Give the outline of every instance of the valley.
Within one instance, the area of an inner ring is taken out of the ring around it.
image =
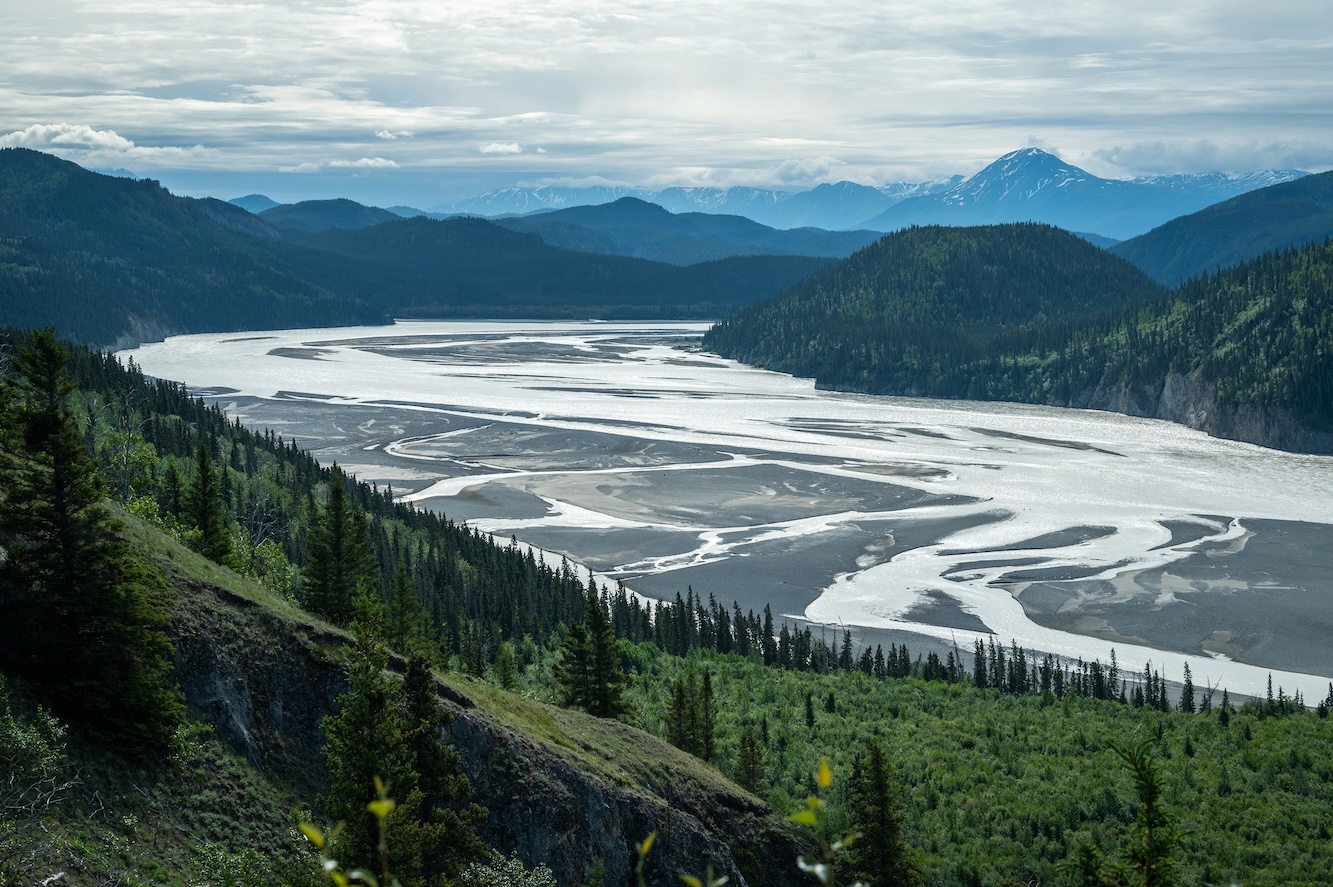
[[[914,400],[817,391],[809,381],[746,367],[694,350],[705,325],[680,323],[400,323],[393,327],[178,337],[123,353],[150,375],[183,381],[249,425],[267,428],[399,497],[582,563],[648,597],[670,599],[687,591],[746,609],[772,604],[775,620],[798,621],[872,645],[910,636],[913,650],[962,648],[987,635],[1064,657],[1108,660],[1112,648],[1130,671],[1149,660],[1170,679],[1190,665],[1196,683],[1261,696],[1269,675],[1287,691],[1320,699],[1333,672],[1333,656],[1322,642],[1333,623],[1333,605],[1323,581],[1333,525],[1333,461],[1216,439],[1177,425],[1107,413],[1012,404]]]

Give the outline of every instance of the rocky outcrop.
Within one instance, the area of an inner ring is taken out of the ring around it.
[[[1062,405],[1119,412],[1127,415],[1168,420],[1220,437],[1290,451],[1317,453],[1333,453],[1333,434],[1309,428],[1287,411],[1259,407],[1251,404],[1235,405],[1218,403],[1216,385],[1205,381],[1196,373],[1187,375],[1173,373],[1150,384],[1130,386],[1123,383],[1086,390]]]
[[[485,841],[506,852],[515,851],[526,864],[545,863],[561,884],[578,885],[600,864],[605,885],[632,884],[638,844],[652,832],[658,836],[646,867],[652,884],[677,884],[679,872],[700,874],[710,865],[733,885],[773,886],[804,881],[795,864],[799,851],[797,830],[762,803],[684,753],[630,726],[521,700],[470,679],[453,675],[437,689],[454,718],[442,739],[456,750],[476,801],[489,809]],[[334,651],[352,642],[345,635],[290,618],[216,586],[176,582],[181,598],[173,618],[176,674],[191,708],[259,769],[286,782],[310,800],[327,787],[320,722],[347,688],[346,672]],[[506,704],[524,707],[524,717],[542,721],[541,736],[523,731],[503,710]]]

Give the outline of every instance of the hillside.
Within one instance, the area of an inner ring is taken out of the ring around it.
[[[821,386],[868,392],[1018,401],[1106,409],[1176,421],[1222,436],[1281,448],[1333,452],[1333,301],[1333,243],[1287,250],[1187,284],[1168,295],[1126,264],[1097,264],[1054,238],[1053,229],[1019,226],[944,234],[941,228],[905,232],[830,268],[776,300],[753,307],[712,328],[704,343],[722,354],[799,375],[814,376]],[[1025,252],[990,253],[992,266],[970,242],[983,232],[1024,239]],[[1060,276],[1074,269],[1085,277]],[[1039,294],[1066,294],[1042,301]],[[1018,296],[1006,295],[1005,280]]]
[[[291,252],[294,267],[306,278],[399,316],[435,318],[460,317],[549,317],[690,318],[723,316],[740,305],[772,296],[826,264],[824,259],[795,256],[748,256],[679,267],[629,257],[593,254],[548,246],[535,234],[510,231],[486,220],[465,218],[439,221],[418,216],[358,230],[328,230],[311,236]]]
[[[0,681],[0,756],[19,774],[20,802],[0,804],[0,878],[33,884],[65,870],[91,882],[309,884],[319,861],[285,825],[294,805],[320,821],[342,774],[321,757],[343,759],[324,716],[369,711],[377,729],[362,731],[370,761],[393,761],[396,709],[367,696],[358,663],[381,644],[407,651],[372,672],[377,694],[411,686],[424,641],[447,648],[449,668],[424,680],[430,702],[446,706],[450,721],[436,732],[469,778],[471,799],[488,807],[482,837],[491,845],[552,869],[559,884],[626,883],[642,836],[657,833],[645,872],[655,887],[709,864],[737,885],[806,884],[793,859],[811,836],[785,819],[818,790],[827,834],[845,834],[864,807],[864,751],[878,743],[892,765],[884,783],[913,859],[932,884],[1063,883],[1082,846],[1117,859],[1131,843],[1139,805],[1120,751],[1138,747],[1159,774],[1165,816],[1187,836],[1162,845],[1186,883],[1326,881],[1333,873],[1328,844],[1333,758],[1327,699],[1312,713],[1281,690],[1238,708],[1210,687],[1169,700],[1163,676],[1151,666],[1063,662],[1003,643],[915,659],[906,646],[858,650],[849,631],[831,648],[822,635],[687,595],[648,609],[620,590],[605,589],[592,604],[578,576],[355,483],[270,434],[244,429],[170,384],[149,381],[105,356],[76,349],[71,367],[84,389],[70,404],[89,424],[68,437],[98,459],[121,503],[119,537],[162,575],[174,681],[190,707],[156,755],[104,742],[124,699],[91,700],[63,725],[38,709],[51,689],[40,677]],[[630,676],[625,723],[555,707],[579,607],[604,619],[617,666]],[[355,620],[314,615],[317,553],[338,500],[351,507],[349,542],[373,553],[359,568],[380,597],[363,597]],[[205,559],[199,501],[219,502],[239,550]],[[31,541],[8,536],[1,607],[23,606],[15,566]],[[0,620],[0,662],[16,671],[14,625],[8,609]],[[300,580],[283,563],[287,549],[307,564]],[[813,784],[822,757],[832,766],[828,785]],[[255,545],[255,519],[278,532]],[[13,528],[12,500],[3,499],[0,524]],[[844,884],[855,859],[838,859]],[[4,462],[6,489],[20,477]]]
[[[973,228],[916,228],[894,234],[811,277],[778,298],[743,311],[712,328],[703,343],[720,354],[796,375],[813,376],[822,386],[870,392],[959,397],[987,397],[986,378],[975,374],[975,364],[991,358],[1011,340],[1088,318],[1116,308],[1142,304],[1161,295],[1162,290],[1138,270],[1072,234],[1045,225],[1023,224]]]
[[[339,296],[293,273],[263,239],[236,231],[234,224],[214,221],[226,204],[189,201],[172,195],[153,181],[106,177],[45,154],[20,148],[0,150],[0,323],[22,327],[55,326],[60,334],[80,341],[105,344],[131,342],[178,333],[390,322],[382,311]]]
[[[341,199],[303,201],[295,204],[276,205],[258,212],[258,217],[290,239],[300,239],[311,234],[331,229],[347,229],[354,230],[396,220],[401,216],[388,210],[365,206],[345,198]]]
[[[1111,252],[1136,264],[1153,278],[1171,287],[1191,278],[1225,269],[1266,253],[1323,241],[1333,235],[1333,171],[1253,191],[1170,221],[1146,233],[1110,248]]]
[[[511,230],[538,234],[546,244],[578,251],[637,257],[676,265],[685,265],[742,255],[791,255],[843,258],[881,236],[876,232],[833,232],[810,228],[783,230],[772,229],[744,217],[693,212],[672,213],[658,205],[632,197],[624,197],[606,205],[578,207],[497,220],[497,224]]]

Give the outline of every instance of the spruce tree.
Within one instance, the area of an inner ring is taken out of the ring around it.
[[[12,356],[13,375],[5,382],[6,434],[0,466],[0,528],[7,557],[0,579],[0,652],[45,691],[59,712],[143,751],[162,746],[180,713],[178,695],[168,682],[173,647],[166,633],[168,589],[162,573],[148,564],[119,536],[123,529],[104,504],[101,482],[69,406],[76,387],[66,372],[68,355],[49,329],[34,333]]]
[[[595,586],[590,586],[585,607],[583,622],[572,626],[562,648],[562,659],[555,667],[565,704],[579,707],[596,716],[606,718],[618,717],[629,709],[622,695],[628,679],[620,669],[618,644]]]
[[[187,524],[197,535],[194,540],[194,547],[203,555],[218,563],[230,565],[232,558],[232,538],[229,530],[218,471],[215,467],[206,444],[202,438],[197,447],[195,457],[195,473],[184,493],[183,506]]]
[[[428,619],[405,564],[399,563],[390,586],[389,602],[386,611],[386,632],[393,649],[402,652],[408,650],[410,643],[414,641],[430,645],[425,631]]]
[[[378,567],[371,549],[365,515],[347,503],[344,474],[335,469],[329,484],[328,501],[311,522],[307,537],[307,563],[303,576],[302,597],[307,608],[337,624],[347,624],[353,614],[353,601],[358,588],[374,586],[378,580]]]
[[[872,740],[865,751],[854,758],[848,798],[850,825],[859,835],[850,847],[848,855],[851,872],[869,887],[903,887],[922,883],[922,875],[914,854],[904,841],[902,833],[903,816],[898,790],[882,747],[878,741]]]
[[[1179,705],[1180,712],[1195,713],[1196,709],[1195,694],[1190,667],[1187,662],[1184,667],[1182,688]]]
[[[765,780],[765,771],[762,747],[759,742],[752,726],[747,725],[740,739],[738,753],[736,779],[737,784],[754,794],[758,794],[763,789]]]
[[[458,756],[443,740],[443,732],[451,721],[450,715],[440,703],[428,656],[419,650],[409,656],[403,687],[406,743],[416,777],[420,799],[416,814],[423,823],[436,826],[429,833],[439,836],[435,845],[423,848],[423,868],[426,874],[456,878],[464,865],[485,855],[487,849],[478,836],[487,819],[487,810],[469,801],[470,785],[466,776],[458,772]]]

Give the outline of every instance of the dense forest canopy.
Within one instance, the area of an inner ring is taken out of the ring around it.
[[[1238,267],[1192,280],[1168,295],[1127,266],[1084,264],[1076,248],[1064,253],[1050,249],[1062,234],[1034,226],[1004,226],[990,229],[920,229],[891,238],[818,275],[779,298],[752,307],[717,325],[706,336],[705,345],[726,356],[815,379],[822,386],[868,392],[1082,405],[1097,391],[1160,389],[1168,373],[1189,376],[1215,387],[1216,404],[1284,411],[1308,428],[1325,430],[1333,420],[1333,292],[1333,242],[1268,255]],[[1032,252],[1026,267],[1012,257],[996,267],[967,252],[982,238],[993,251],[1016,239]]]

